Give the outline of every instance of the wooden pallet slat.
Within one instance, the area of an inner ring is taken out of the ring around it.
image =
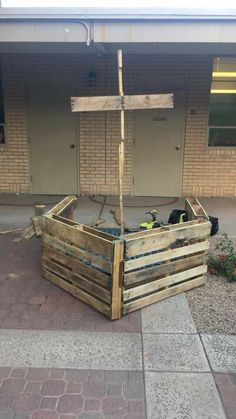
[[[88,279],[79,274],[74,273],[67,268],[63,267],[60,265],[43,257],[42,260],[42,264],[43,268],[52,273],[70,282],[77,287],[100,299],[108,303],[112,302],[111,301],[111,295],[110,291],[109,291]]]
[[[123,305],[123,315],[127,314],[133,311],[140,309],[156,302],[175,295],[179,293],[183,292],[198,286],[202,285],[206,282],[206,278],[205,276],[201,276],[201,277],[185,282],[185,283],[174,286],[165,290],[155,292],[155,293],[131,302],[129,302]]]
[[[68,225],[73,226],[81,230],[92,234],[96,237],[100,237],[111,242],[113,242],[114,239],[116,239],[116,237],[106,233],[98,230],[94,228],[74,221],[61,216],[62,215],[55,214],[52,218],[56,220],[60,221]]]
[[[158,253],[150,254],[147,256],[142,256],[138,258],[130,260],[124,260],[124,272],[128,272],[135,269],[141,268],[145,266],[146,267],[153,264],[162,262],[167,260],[189,255],[207,250],[208,250],[209,246],[208,240],[205,240],[199,243],[191,244],[179,248],[166,250]]]
[[[157,251],[164,248],[175,244],[176,241],[185,240],[185,241],[194,240],[199,240],[209,237],[210,227],[211,226],[209,222],[204,222],[197,225],[185,226],[185,223],[181,224],[180,228],[173,231],[169,230],[164,232],[159,232],[154,235],[149,236],[144,239],[140,238],[131,240],[126,242],[126,253],[127,257],[131,257],[150,252]]]
[[[123,291],[123,300],[125,301],[144,296],[144,295],[162,288],[168,286],[184,281],[191,278],[199,276],[207,272],[207,265],[202,265],[191,269],[185,270],[182,272],[149,282],[143,285],[137,286],[133,288]]]
[[[80,248],[89,251],[91,251],[112,260],[113,254],[113,244],[109,241],[100,237],[95,236],[90,233],[84,231],[79,229],[74,228],[74,226],[68,225],[60,221],[51,218],[45,215],[44,218],[44,228],[46,232],[53,236],[57,237],[62,240],[69,241]]]
[[[111,315],[111,319],[119,319],[121,316],[122,288],[122,284],[123,280],[122,276],[123,272],[123,268],[122,261],[123,263],[124,242],[122,241],[117,241],[114,246],[113,272],[112,273],[112,300]]]
[[[200,203],[197,198],[189,198],[185,200],[185,209],[187,213],[188,217],[188,220],[198,220],[200,219],[207,220],[209,219],[208,215]]]
[[[96,267],[96,266],[101,269],[108,273],[112,273],[112,262],[107,260],[103,258],[98,255],[91,252],[87,252],[84,250],[70,244],[56,237],[53,237],[46,233],[43,233],[42,240],[43,244],[55,249],[60,252],[82,261],[89,263]]]
[[[141,270],[124,274],[124,285],[127,286],[139,283],[140,282],[155,279],[155,277],[160,277],[163,275],[175,273],[181,271],[195,267],[199,265],[202,265],[206,263],[206,257],[205,253],[201,253],[196,255],[185,258],[185,257],[180,259],[173,262],[161,263],[160,265],[150,268],[144,268]]]
[[[92,307],[96,310],[102,313],[106,316],[110,318],[111,310],[110,305],[107,304],[100,301],[91,295],[80,289],[74,285],[67,282],[61,278],[54,274],[44,269],[43,270],[43,276],[51,282],[70,293],[71,294]]]
[[[43,244],[42,249],[42,257],[48,260],[57,261],[57,263],[62,264],[71,268],[72,272],[78,272],[80,273],[89,279],[91,279],[100,285],[107,289],[111,289],[111,275],[106,274],[98,270],[94,267],[86,265],[82,263],[77,259],[68,255],[62,253],[55,249]]]
[[[77,197],[74,195],[68,195],[70,196],[66,196],[63,200],[58,203],[48,211],[47,210],[47,215],[54,214],[61,214],[68,209],[69,206],[73,207],[76,205],[77,201]]]

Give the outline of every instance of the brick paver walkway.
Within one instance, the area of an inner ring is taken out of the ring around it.
[[[112,322],[81,302],[45,280],[41,279],[40,252],[40,240],[34,239],[18,243],[12,241],[14,235],[0,237],[1,263],[0,286],[0,419],[181,419],[185,418],[192,419],[236,419],[236,337],[214,337],[198,334],[184,296],[177,296],[131,314],[116,322]],[[36,351],[40,345],[40,353]],[[17,366],[25,368],[11,368]]]
[[[1,274],[0,278],[1,292],[0,319],[0,328],[12,329],[63,330],[103,331],[116,332],[140,332],[140,311],[130,314],[117,322],[112,322],[101,314],[100,314],[87,305],[60,289],[41,277],[41,267],[40,263],[41,241],[35,238],[19,243],[13,243],[13,235],[1,237]]]
[[[23,369],[0,368],[0,381],[1,385],[0,406],[0,418],[3,419],[82,419],[109,419],[113,418],[140,419],[145,419],[144,388],[143,373],[139,371],[116,371],[47,369],[37,368]]]

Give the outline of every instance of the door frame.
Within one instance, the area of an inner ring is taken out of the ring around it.
[[[188,94],[187,90],[180,89],[182,90],[173,89],[174,96],[176,94],[181,94],[183,97],[183,101],[185,108],[185,112],[183,113],[184,117],[184,123],[183,134],[184,132],[183,138],[181,154],[181,163],[180,178],[181,178],[180,182],[179,193],[178,197],[182,197],[183,181],[184,159],[185,145],[186,133],[187,111],[188,111],[187,107],[188,103]],[[137,111],[134,111],[134,116],[133,114],[134,122],[134,129],[133,148],[132,169],[132,185],[131,190],[132,196],[138,196],[140,195],[135,195],[135,157],[136,135],[136,119]],[[158,90],[159,94],[168,92],[164,90]]]
[[[31,87],[29,86],[25,88],[24,98],[25,102],[26,116],[26,122],[27,138],[29,161],[29,172],[30,170],[29,183],[30,187],[29,188],[31,194],[38,194],[33,192],[33,187],[32,164],[32,152],[31,129],[31,125],[30,102],[30,96],[32,92],[42,91],[41,89],[36,87]],[[77,175],[76,179],[77,191],[76,195],[80,196],[80,126],[79,113],[76,113],[75,117],[76,119],[76,134],[75,138],[76,158],[76,169]],[[53,89],[57,90],[57,87],[53,87]],[[59,90],[66,90],[66,88],[63,88]]]

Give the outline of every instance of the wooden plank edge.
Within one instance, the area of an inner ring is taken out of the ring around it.
[[[43,233],[42,240],[43,245],[46,245],[55,250],[63,254],[67,254],[71,257],[77,258],[79,262],[83,263],[82,260],[88,261],[93,264],[95,268],[99,268],[105,271],[109,276],[112,271],[112,262],[105,259],[96,254],[88,252],[84,250],[70,244],[65,241],[59,239],[58,237],[52,236],[46,233]]]
[[[154,267],[145,268],[137,271],[125,273],[124,276],[124,287],[131,285],[139,284],[140,282],[153,280],[163,275],[170,274],[178,273],[188,268],[193,268],[206,263],[206,252],[202,252],[192,256],[186,257],[185,256],[180,259],[172,261],[166,261],[166,263],[162,263]]]
[[[209,237],[211,225],[209,221],[204,221],[204,223],[200,225],[194,225],[186,228],[184,227],[174,231],[164,231],[154,236],[151,236],[144,239],[140,238],[126,243],[126,257],[140,256],[154,251],[160,251],[165,248],[175,244],[176,242],[180,241],[184,242],[195,241],[206,239]]]
[[[48,260],[55,261],[60,265],[65,266],[69,266],[72,270],[73,274],[78,272],[83,275],[90,280],[94,281],[99,285],[107,289],[111,289],[111,275],[100,271],[94,266],[83,263],[79,260],[67,254],[61,252],[56,249],[45,244],[42,244],[42,257],[44,257]]]
[[[101,256],[107,257],[108,259],[112,260],[113,254],[113,242],[107,240],[101,237],[98,237],[92,234],[81,229],[63,222],[44,215],[44,226],[43,230],[53,236],[57,237],[61,240],[72,242],[74,246],[80,248],[85,251],[91,251]]]
[[[111,314],[111,318],[112,320],[116,320],[121,318],[121,302],[122,294],[123,272],[123,261],[124,245],[124,241],[119,241],[114,244],[113,270],[112,275],[112,295]]]
[[[157,253],[130,260],[126,260],[124,263],[124,272],[127,273],[135,269],[142,268],[144,269],[153,264],[157,263],[161,263],[167,260],[171,260],[181,257],[187,256],[191,254],[196,254],[209,249],[209,240],[204,240],[203,242],[191,244],[187,246],[183,246],[179,248],[167,250],[162,252],[157,252]]]
[[[200,265],[200,266],[190,269],[185,270],[176,274],[171,275],[163,277],[164,278],[155,279],[143,285],[139,285],[128,289],[123,291],[123,301],[125,302],[129,300],[134,299],[149,293],[154,292],[164,287],[173,285],[174,284],[185,281],[190,279],[207,273],[207,265]]]
[[[57,214],[58,210],[59,211],[66,205],[70,202],[72,203],[75,199],[77,202],[77,197],[74,195],[69,195],[67,196],[53,207],[43,215]]]

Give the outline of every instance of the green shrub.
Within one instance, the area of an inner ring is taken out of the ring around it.
[[[217,254],[215,257],[210,254],[208,261],[209,270],[210,274],[219,274],[223,275],[231,281],[236,281],[236,255],[233,242],[227,234],[223,234],[219,240],[217,246],[216,245]]]

